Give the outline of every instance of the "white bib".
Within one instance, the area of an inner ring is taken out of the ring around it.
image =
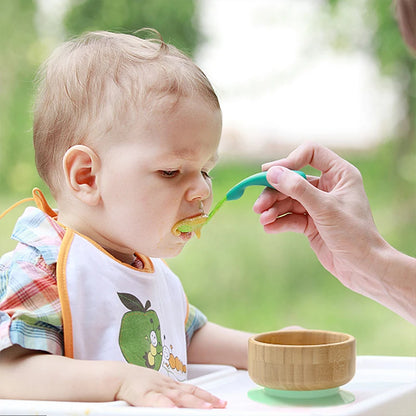
[[[57,278],[59,294],[62,307],[65,355],[72,358],[91,360],[112,360],[125,361],[157,370],[181,381],[187,379],[185,326],[188,310],[188,303],[182,286],[178,278],[161,259],[140,256],[145,268],[140,270],[118,261],[92,241],[68,229],[65,234],[59,254],[57,266]]]

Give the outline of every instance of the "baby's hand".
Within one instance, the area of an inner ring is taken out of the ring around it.
[[[153,370],[129,364],[125,368],[124,375],[119,389],[115,396],[115,400],[123,400],[134,406],[161,407],[181,407],[206,409],[213,408],[225,408],[226,402],[192,384],[181,383],[174,380]]]

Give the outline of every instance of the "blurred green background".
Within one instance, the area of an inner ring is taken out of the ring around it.
[[[385,355],[414,355],[416,350],[416,328],[380,305],[345,288],[320,265],[303,236],[293,234],[265,235],[251,207],[262,188],[254,187],[247,190],[242,199],[224,205],[209,226],[204,229],[200,240],[193,239],[176,259],[169,259],[170,266],[181,278],[190,301],[203,310],[210,320],[228,326],[253,332],[268,331],[295,324],[310,328],[344,331],[356,335],[358,354]],[[33,80],[38,67],[58,41],[87,30],[112,30],[130,33],[142,27],[156,27],[166,40],[192,55],[204,39],[196,17],[198,2],[193,0],[95,0],[58,2],[15,0],[1,2],[0,25],[0,55],[2,62],[0,79],[0,212],[19,199],[29,195],[32,187],[38,186],[45,190],[34,167],[31,137],[31,110],[34,92]],[[348,32],[349,25],[338,0],[328,0],[323,10],[322,21],[335,48],[361,48],[379,62],[380,71],[402,85],[403,125],[395,137],[387,137],[379,146],[361,152],[342,149],[336,151],[361,169],[377,226],[384,237],[396,248],[415,257],[416,225],[415,87],[415,60],[403,45],[392,12],[391,2],[387,0],[366,0],[366,11],[373,27],[371,42],[362,44]],[[214,202],[223,197],[228,189],[243,177],[259,171],[261,162],[286,155],[274,154],[262,160],[222,159],[213,172]],[[12,249],[14,244],[8,237],[22,208],[18,208],[0,221],[0,253]],[[41,8],[52,7],[60,7],[66,3],[63,24],[54,26],[52,21],[42,20]]]

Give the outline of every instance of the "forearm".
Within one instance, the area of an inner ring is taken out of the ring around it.
[[[113,361],[96,361],[78,360],[26,350],[18,346],[14,346],[6,350],[0,352],[0,398],[7,399],[14,399],[68,401],[87,401],[91,402],[123,400],[133,406],[167,407],[222,408],[226,407],[226,402],[199,388],[190,384],[178,382],[154,370],[128,363]]]
[[[121,384],[120,374],[124,371],[124,363],[96,361],[81,361],[44,353],[28,352],[17,346],[14,346],[0,353],[0,398],[13,399],[71,401],[114,401]]]
[[[248,351],[248,339],[252,334],[227,328],[208,322],[194,334],[188,352],[188,363],[211,364],[217,364],[230,365],[242,369],[247,369]]]
[[[398,251],[386,243],[384,247],[380,247],[375,250],[373,254],[374,258],[373,267],[364,271],[367,278],[367,283],[365,286],[366,295],[377,301],[395,312],[410,322],[416,325],[416,259],[406,255]]]

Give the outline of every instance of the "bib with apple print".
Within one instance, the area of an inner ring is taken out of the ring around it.
[[[136,296],[128,293],[118,293],[119,298],[123,304],[130,311],[123,314],[119,335],[119,345],[123,355],[128,363],[134,364],[153,369],[158,371],[162,365],[167,373],[174,378],[180,381],[186,380],[187,366],[173,352],[173,345],[167,346],[165,336],[162,344],[161,330],[159,318],[156,312],[150,308],[152,304],[147,300],[144,307],[142,303]]]
[[[119,345],[123,355],[127,362],[159,371],[162,361],[163,355],[163,347],[161,339],[160,321],[156,312],[150,309],[151,303],[147,300],[144,307],[140,300],[132,294],[126,293],[117,293],[123,305],[130,310],[123,315],[119,334]]]

